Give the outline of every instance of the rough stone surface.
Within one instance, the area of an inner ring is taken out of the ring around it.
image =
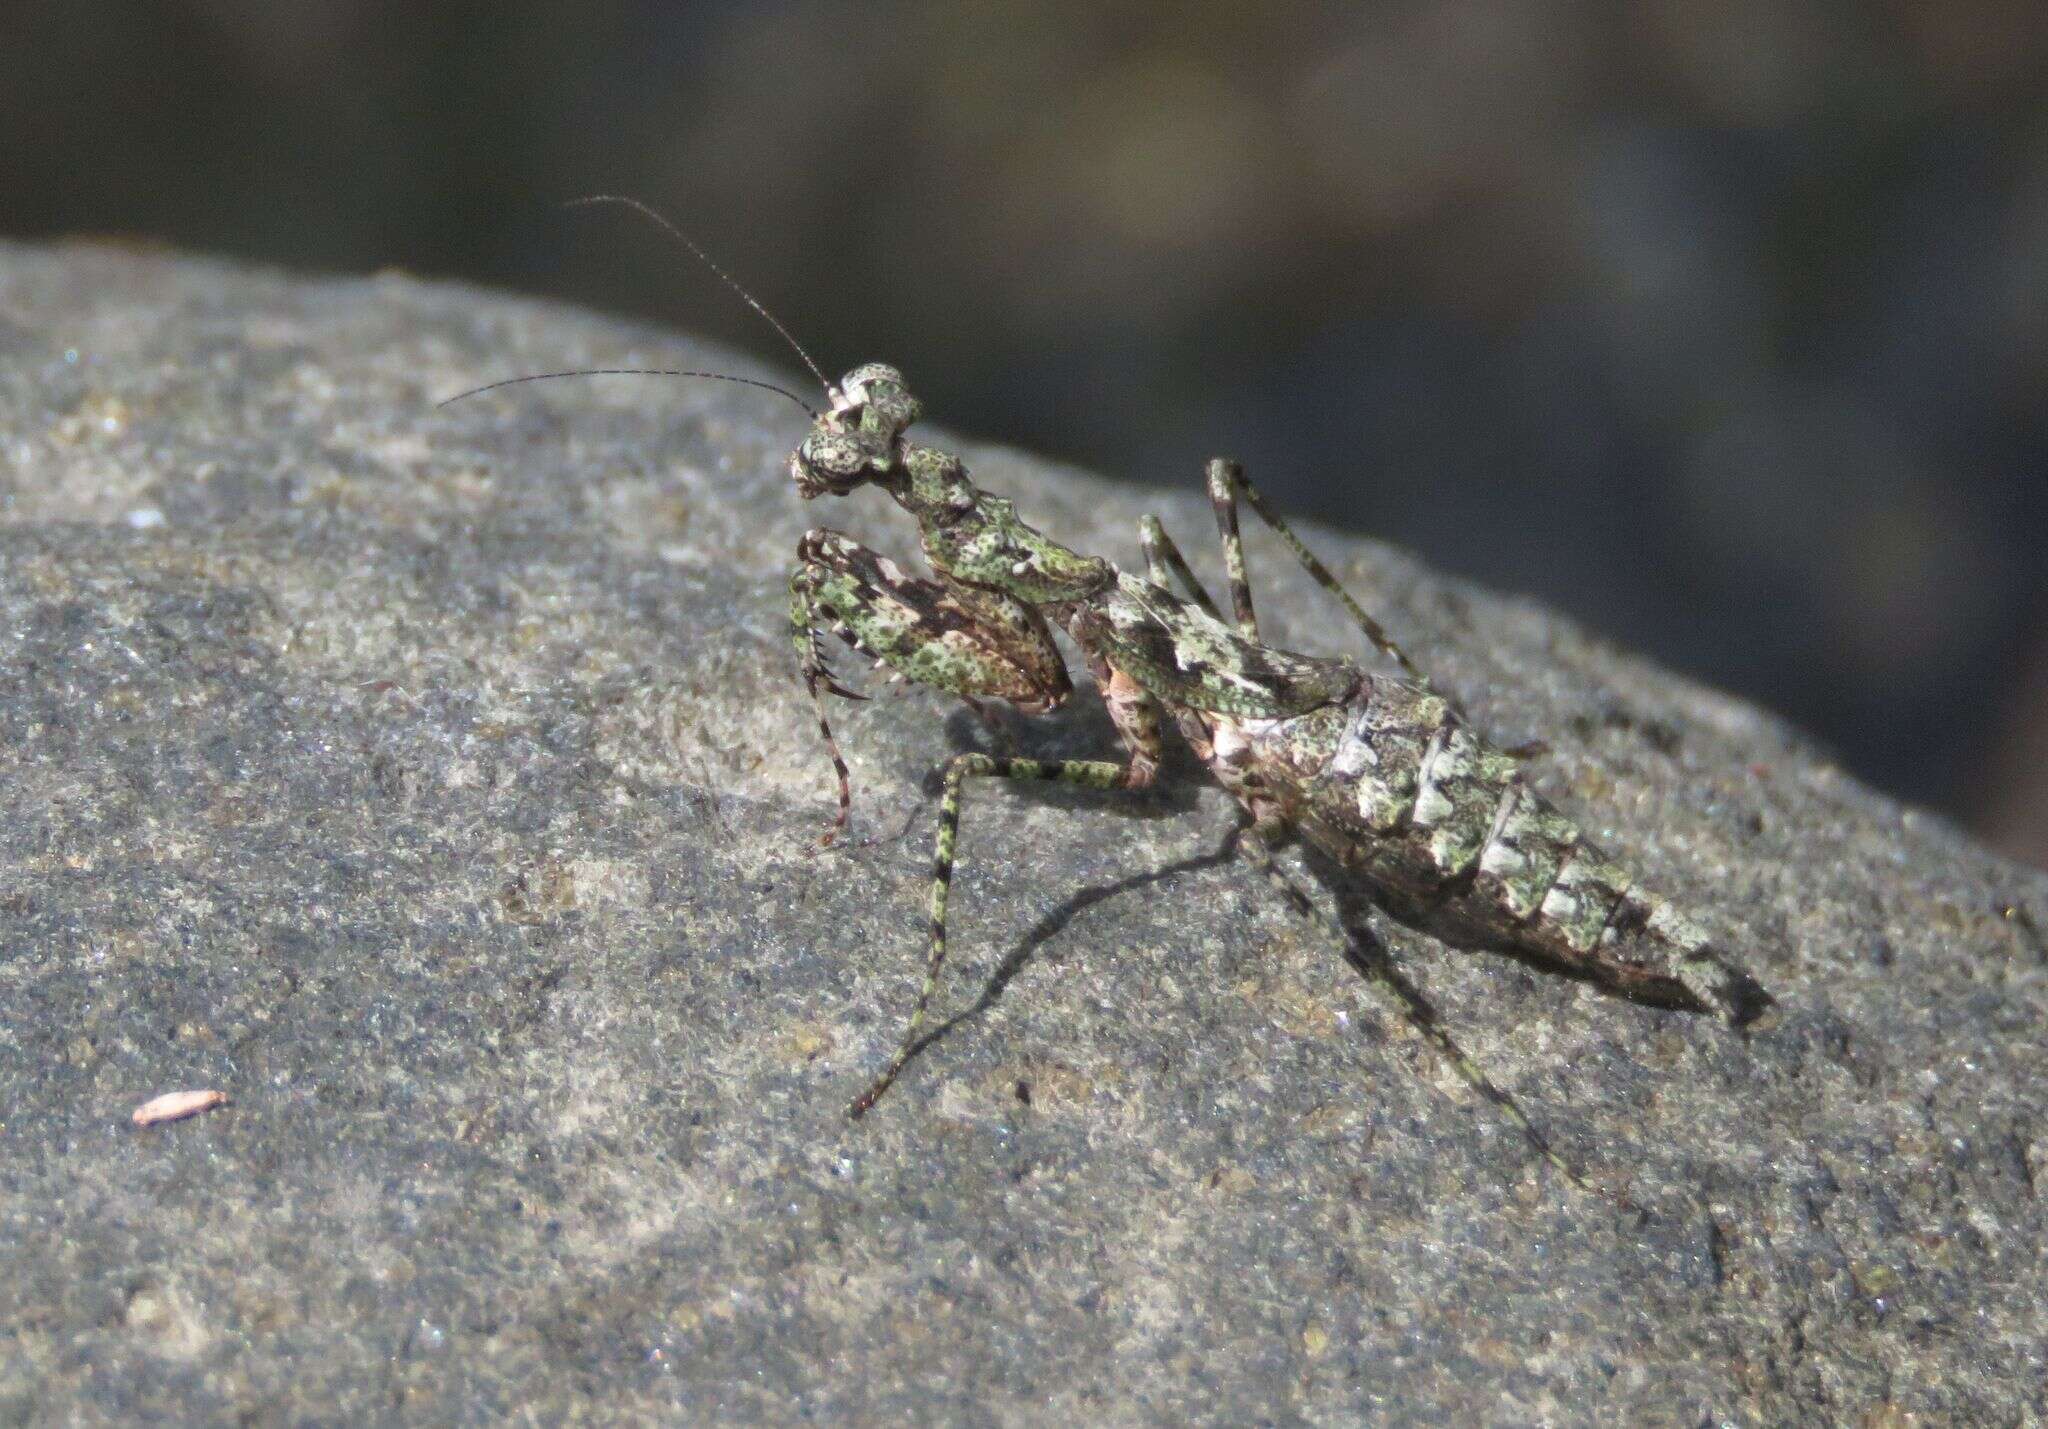
[[[0,1420],[563,1416],[1168,1421],[2016,1422],[2044,1412],[2048,882],[1857,786],[1779,722],[1650,667],[1541,610],[1436,576],[1380,545],[1322,537],[1359,592],[1503,740],[1547,739],[1541,783],[1723,938],[1783,1000],[1776,1024],[1747,1038],[1522,965],[1383,930],[1456,1033],[1591,1177],[1643,1206],[1637,1218],[1562,1184],[1227,853],[1228,800],[1191,780],[1153,798],[975,789],[968,809],[949,1009],[968,1010],[864,1123],[843,1108],[891,1045],[917,981],[934,762],[983,734],[961,710],[919,693],[842,714],[867,847],[813,854],[831,791],[784,635],[783,571],[807,517],[908,555],[908,531],[877,496],[806,511],[782,475],[801,415],[758,391],[629,379],[531,385],[437,412],[433,399],[493,376],[578,365],[744,366],[665,333],[400,276],[318,281],[119,249],[0,247]],[[976,473],[1083,548],[1132,559],[1136,496],[1012,454],[969,448]],[[1283,644],[1355,650],[1340,617],[1262,540],[1253,570]],[[233,1099],[199,1118],[137,1130],[129,1112],[156,1093],[203,1086]],[[1087,702],[1024,736],[1039,750],[1107,749],[1107,724]],[[1207,512],[1179,492],[1150,501],[1196,550]]]

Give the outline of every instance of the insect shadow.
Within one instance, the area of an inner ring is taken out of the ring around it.
[[[1176,860],[1169,864],[1076,891],[1041,917],[1002,959],[972,1004],[946,1017],[911,1046],[913,1059],[963,1025],[981,1017],[1000,999],[1011,982],[1027,967],[1041,948],[1065,930],[1075,918],[1088,909],[1116,897],[1169,881],[1186,874],[1226,865],[1235,860],[1237,833],[1233,830],[1214,851]]]
[[[1042,916],[1002,958],[972,1003],[946,1017],[911,1045],[914,1060],[964,1026],[982,1017],[1003,997],[1010,984],[1030,965],[1041,949],[1065,931],[1075,919],[1092,907],[1196,872],[1233,865],[1240,858],[1239,842],[1250,834],[1250,824],[1239,823],[1211,851],[1077,891]],[[1443,1027],[1438,1008],[1419,983],[1395,962],[1391,951],[1369,921],[1374,913],[1390,916],[1335,864],[1311,853],[1309,861],[1313,874],[1335,895],[1338,921],[1346,935],[1341,952],[1348,967],[1362,980],[1391,989],[1424,1033]]]

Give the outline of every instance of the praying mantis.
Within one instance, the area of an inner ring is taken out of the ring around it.
[[[624,204],[663,225],[780,333],[826,389],[823,411],[776,385],[714,372],[658,372],[731,381],[781,392],[812,415],[787,469],[801,499],[844,498],[874,486],[915,520],[929,577],[917,575],[845,534],[820,526],[802,536],[789,586],[789,633],[837,779],[838,807],[826,843],[848,825],[852,781],[827,715],[827,698],[863,699],[831,671],[826,638],[836,638],[900,680],[960,698],[985,715],[994,700],[1032,717],[1058,709],[1075,691],[1055,630],[1076,646],[1123,745],[1121,758],[1047,760],[971,751],[946,761],[930,877],[925,977],[894,1053],[849,1106],[854,1118],[869,1112],[914,1056],[948,951],[946,922],[964,793],[974,780],[1040,781],[1117,791],[1141,791],[1159,781],[1169,727],[1246,814],[1238,846],[1295,910],[1335,943],[1352,935],[1297,887],[1273,855],[1299,836],[1363,883],[1386,913],[1456,946],[1515,950],[1639,1000],[1748,1026],[1773,1005],[1765,989],[1673,906],[1644,887],[1527,782],[1519,753],[1490,744],[1298,537],[1234,462],[1213,459],[1205,469],[1230,591],[1227,618],[1156,517],[1141,521],[1144,575],[1066,546],[1023,520],[1010,500],[978,486],[958,457],[909,439],[924,409],[896,367],[867,363],[832,383],[776,319],[682,232],[639,201],[605,194],[576,202]],[[1261,639],[1238,521],[1241,505],[1259,516],[1399,673],[1278,648]],[[1535,1126],[1380,960],[1359,963],[1464,1081],[1509,1116],[1550,1164],[1583,1185]]]

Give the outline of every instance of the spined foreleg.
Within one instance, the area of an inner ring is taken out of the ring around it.
[[[912,577],[887,558],[838,533],[820,529],[807,533],[798,547],[799,565],[790,578],[790,633],[838,781],[838,810],[824,841],[829,842],[847,825],[850,809],[850,776],[825,712],[824,695],[864,698],[838,682],[828,668],[820,635],[828,630],[855,650],[891,667],[900,677],[961,697],[985,719],[990,717],[981,699],[1002,698],[1031,714],[1059,706],[1072,691],[1065,666],[1041,618],[1028,607],[1001,595]]]

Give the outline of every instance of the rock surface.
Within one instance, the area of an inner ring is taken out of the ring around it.
[[[1643,1207],[1637,1217],[1562,1183],[1228,853],[1229,801],[1192,779],[1146,798],[976,788],[967,812],[947,1010],[964,1012],[870,1119],[849,1124],[843,1108],[888,1051],[917,984],[935,762],[985,735],[959,708],[920,693],[840,712],[866,846],[814,854],[831,787],[786,642],[782,578],[807,517],[908,556],[910,532],[877,495],[806,511],[782,473],[802,415],[767,393],[624,377],[528,386],[436,411],[434,399],[499,375],[583,365],[746,366],[665,333],[401,276],[315,280],[113,248],[0,249],[0,1420],[628,1416],[1284,1421],[2012,1422],[2045,1412],[2048,882],[1857,786],[1781,724],[1603,645],[1551,614],[1438,576],[1371,542],[1319,539],[1358,592],[1503,740],[1546,739],[1539,782],[1721,937],[1782,1000],[1775,1023],[1749,1037],[1389,926],[1380,931],[1455,1032],[1589,1177]],[[1009,453],[967,448],[976,475],[1080,547],[1130,561],[1138,512],[1158,508],[1193,552],[1208,522],[1194,489],[1149,499]],[[1254,539],[1254,576],[1279,643],[1333,651],[1360,644],[1270,542]],[[1035,750],[1106,750],[1107,722],[1088,702],[1021,735]],[[232,1100],[194,1119],[137,1129],[129,1113],[159,1092],[211,1086]]]

